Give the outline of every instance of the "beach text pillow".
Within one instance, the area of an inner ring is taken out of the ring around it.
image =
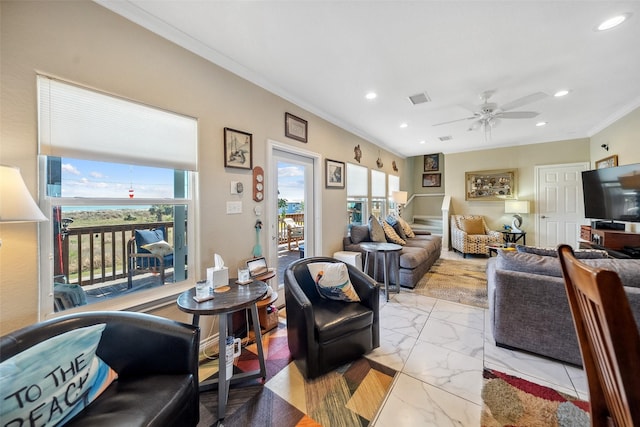
[[[307,266],[312,277],[321,296],[325,298],[349,302],[359,302],[360,299],[353,286],[350,280],[347,266],[343,263],[322,262],[320,263],[309,263]]]
[[[3,426],[25,426],[29,425],[48,426],[62,426],[94,400],[117,378],[117,374],[95,354],[105,326],[104,323],[77,329],[48,339],[0,363],[0,418]]]

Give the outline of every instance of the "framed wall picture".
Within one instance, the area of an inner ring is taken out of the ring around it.
[[[224,166],[228,167],[252,170],[252,134],[228,128],[224,128]]]
[[[441,185],[441,173],[426,173],[422,175],[422,187],[440,187]]]
[[[295,116],[289,113],[285,113],[285,136],[305,143],[307,142],[307,138],[308,122],[305,120]]]
[[[516,170],[494,170],[490,171],[465,172],[466,191],[465,200],[491,201],[502,201],[506,199],[514,199],[516,194]]]
[[[439,155],[437,154],[430,154],[428,155],[424,155],[424,170],[425,172],[434,171],[438,171],[439,169]]]
[[[617,155],[613,155],[597,161],[595,162],[596,169],[599,169],[611,167],[618,166],[618,157]]]
[[[345,163],[343,162],[327,159],[325,161],[326,184],[326,188],[338,188],[342,189],[345,188]]]

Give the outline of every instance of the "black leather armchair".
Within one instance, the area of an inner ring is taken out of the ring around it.
[[[289,349],[303,375],[309,379],[317,377],[341,365],[356,359],[379,346],[379,287],[375,281],[353,266],[347,265],[350,279],[361,301],[360,303],[337,301],[321,297],[306,265],[315,262],[342,262],[333,258],[323,257],[313,257],[298,260],[288,266],[284,276],[288,340]]]
[[[68,422],[67,426],[115,427],[119,426],[176,427],[197,426],[199,419],[198,357],[200,328],[148,314],[118,311],[114,312],[89,312],[64,316],[35,324],[0,337],[0,362],[5,360],[47,339],[75,329],[102,323],[106,324],[96,354],[118,373],[118,378],[92,403]],[[42,361],[46,364],[47,354],[42,354]]]

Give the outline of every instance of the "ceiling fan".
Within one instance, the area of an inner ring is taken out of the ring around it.
[[[485,133],[485,139],[490,133],[491,129],[499,124],[500,119],[527,119],[536,117],[540,113],[532,111],[509,111],[515,109],[542,99],[548,96],[545,92],[536,92],[500,106],[497,103],[489,102],[490,97],[496,92],[493,89],[480,94],[480,98],[483,103],[472,109],[473,115],[471,116],[435,124],[432,126],[438,126],[468,120],[474,120],[471,124],[468,129],[470,131],[482,129]]]

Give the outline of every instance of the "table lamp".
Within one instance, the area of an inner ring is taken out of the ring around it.
[[[512,228],[512,232],[517,233],[521,233],[524,231],[520,228],[522,225],[522,218],[520,214],[529,214],[529,201],[521,200],[505,200],[505,213],[513,213]]]
[[[401,209],[403,208],[407,201],[407,197],[408,195],[407,191],[392,191],[392,198],[394,202],[398,205],[398,216],[401,216]]]
[[[0,165],[0,223],[33,222],[47,221],[47,219],[41,211],[31,196],[22,178],[18,168],[4,165]]]

